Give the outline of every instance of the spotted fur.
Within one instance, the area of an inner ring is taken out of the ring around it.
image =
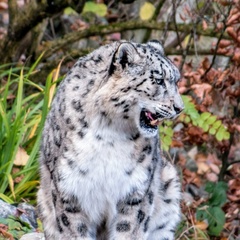
[[[180,77],[179,71],[164,54],[161,44],[154,40],[144,44],[123,41],[114,43],[101,47],[88,55],[79,59],[60,85],[45,124],[42,141],[40,160],[41,183],[38,195],[38,201],[40,216],[43,223],[46,240],[67,240],[71,239],[88,240],[169,240],[174,239],[174,232],[180,217],[180,183],[175,169],[172,164],[161,157],[159,143],[157,124],[164,119],[171,119],[177,116],[183,109],[183,103],[178,91],[176,84]]]

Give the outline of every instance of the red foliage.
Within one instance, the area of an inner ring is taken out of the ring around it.
[[[223,209],[226,214],[226,223],[221,237],[211,239],[228,239],[229,233],[233,236],[239,236],[240,232],[239,226],[240,202],[240,163],[235,163],[231,165],[232,161],[240,161],[239,157],[240,141],[240,1],[232,1],[230,6],[228,1],[216,1],[227,9],[231,6],[231,10],[223,22],[220,14],[213,16],[214,25],[216,26],[216,32],[222,33],[223,31],[228,34],[228,39],[223,38],[213,44],[213,53],[220,54],[229,59],[229,62],[223,67],[219,68],[215,66],[214,58],[204,57],[198,66],[194,66],[192,61],[184,63],[183,68],[182,80],[179,84],[180,93],[187,94],[191,96],[197,109],[201,112],[210,112],[218,117],[223,123],[231,135],[230,140],[218,142],[215,137],[205,132],[199,127],[193,126],[192,123],[184,123],[184,127],[179,132],[174,135],[175,139],[182,139],[173,141],[172,146],[176,147],[189,146],[203,146],[205,149],[205,153],[195,155],[193,159],[197,166],[197,171],[191,171],[186,167],[188,156],[180,154],[178,162],[182,169],[183,173],[183,188],[186,192],[189,186],[200,188],[206,180],[214,182],[219,180],[220,172],[225,162],[226,164],[226,169],[224,169],[224,178],[228,183],[228,189],[227,193],[228,203],[225,204]],[[182,207],[185,215],[188,221],[200,229],[206,230],[207,226],[200,222],[197,222],[194,214],[199,206],[204,200],[201,195],[195,196],[190,205],[185,201]],[[203,29],[208,29],[208,24],[204,19],[202,22]]]

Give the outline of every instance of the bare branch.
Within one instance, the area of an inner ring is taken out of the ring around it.
[[[240,163],[240,160],[236,160],[228,163],[228,167],[234,164]]]
[[[191,42],[193,38],[193,32],[191,32],[191,33],[188,40],[186,48],[183,50],[182,56],[182,60],[181,64],[179,68],[180,68],[180,72],[181,71],[184,65],[186,58],[188,54],[188,52],[191,46]]]
[[[213,51],[212,49],[198,50],[197,51],[194,49],[190,48],[189,50],[188,48],[187,54],[188,56],[195,55],[202,55],[204,56],[209,55],[213,55]],[[170,47],[171,48],[166,48],[165,51],[166,55],[183,55],[185,51],[184,49],[182,50],[183,49],[178,49]],[[226,57],[226,55],[221,53],[217,53],[218,56],[222,56]],[[233,56],[231,55],[232,56],[227,56],[230,58]]]
[[[106,25],[91,26],[90,28],[80,31],[72,32],[65,35],[60,39],[53,41],[46,42],[38,51],[38,56],[42,51],[46,51],[45,58],[50,56],[54,53],[63,48],[70,43],[73,43],[80,40],[80,39],[87,38],[91,36],[97,36],[95,35],[103,36],[107,34],[118,32],[122,32],[127,30],[144,29],[165,30],[165,22],[160,22],[134,21],[128,21],[130,22],[117,23]],[[207,36],[217,37],[220,35],[212,29],[203,30],[201,24],[196,27],[196,34]],[[195,25],[192,24],[178,24],[178,32],[186,32],[190,33]],[[173,23],[169,23],[168,28],[169,31],[175,31],[175,26]],[[223,34],[226,39],[229,39],[229,36],[227,34]]]
[[[60,12],[69,5],[74,7],[74,0],[61,0],[43,1],[36,3],[35,1],[31,1],[30,3],[19,9],[18,9],[17,5],[16,0],[9,0],[9,13],[10,21],[9,19],[10,25],[9,23],[8,33],[5,38],[1,40],[0,45],[0,61],[3,62],[14,61],[13,57],[20,42],[28,33],[32,29],[38,24],[42,22],[43,19],[50,17],[59,12]],[[86,0],[82,0],[75,6],[80,9],[79,5],[83,6]],[[4,50],[9,49],[7,56]]]
[[[44,18],[53,16],[55,14],[61,11],[65,8],[71,4],[71,1],[65,0],[53,0],[51,1],[42,1],[37,3],[39,4],[34,4],[34,2],[32,1],[21,9],[17,11],[14,11],[13,14],[15,14],[13,24],[12,22],[12,27],[11,32],[9,36],[10,40],[15,40],[20,39],[27,34],[27,32],[43,20]],[[81,1],[83,5],[85,1]],[[9,2],[14,2],[13,0]]]

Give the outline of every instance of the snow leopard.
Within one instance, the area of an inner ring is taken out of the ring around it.
[[[181,215],[180,206],[181,195],[180,190],[180,181],[176,170],[172,163],[164,158],[161,153],[158,125],[164,120],[176,118],[185,108],[177,86],[180,76],[178,68],[165,56],[163,46],[159,41],[155,40],[142,44],[122,40],[102,46],[77,61],[59,85],[44,126],[40,151],[40,187],[38,193],[38,207],[44,230],[45,238],[51,240],[172,240]]]

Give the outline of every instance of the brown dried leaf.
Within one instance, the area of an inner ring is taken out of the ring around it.
[[[234,28],[232,27],[228,27],[227,30],[226,30],[230,37],[232,37],[236,42],[238,37],[236,32]]]
[[[3,229],[0,228],[0,233],[9,240],[14,240],[14,237],[12,236],[13,235]]]
[[[189,89],[187,88],[183,86],[184,87],[179,87],[179,93],[182,94],[183,94]]]
[[[187,5],[185,5],[183,9],[184,9],[184,13],[186,13],[183,15],[187,16],[185,15],[192,16],[192,12],[189,6]]]
[[[212,68],[211,68],[209,72],[207,74],[207,78],[209,83],[212,83],[216,81],[218,77],[219,73],[216,69]]]
[[[198,162],[196,163],[198,167],[198,171],[196,172],[200,175],[203,175],[204,174],[210,170],[210,167],[204,162]]]
[[[209,166],[214,173],[219,174],[220,172],[219,166],[215,164],[211,163],[209,163]]]
[[[217,158],[216,154],[210,154],[212,153],[208,154],[207,158],[208,160],[208,162],[215,164],[219,166],[222,162],[222,161]]]
[[[179,140],[173,139],[172,142],[171,146],[174,147],[178,147],[179,148],[184,146],[183,142]]]
[[[217,51],[218,54],[226,55],[230,55],[231,50],[227,48],[218,48]]]
[[[237,99],[240,95],[240,89],[236,89],[234,92],[234,95]]]
[[[22,148],[19,147],[14,161],[14,164],[18,166],[25,166],[29,158],[29,156],[26,151]]]
[[[236,197],[238,196],[228,194],[228,199],[233,202],[238,202],[239,201],[239,197]]]
[[[235,124],[233,125],[234,129],[236,129],[239,133],[240,131],[240,125]]]
[[[216,26],[216,30],[219,31],[223,29],[224,25],[222,22],[217,22]]]
[[[202,103],[203,104],[199,107],[203,110],[200,111],[204,112],[208,110],[206,109],[204,109],[208,106],[212,106],[213,102],[213,100],[212,96],[208,95],[206,95],[203,100]]]
[[[225,71],[221,72],[220,71],[220,75],[217,80],[216,85],[216,86],[220,86],[218,85],[222,84],[222,82],[226,79],[228,74],[229,74],[230,70],[231,69],[226,69]]]
[[[196,186],[200,187],[201,185],[200,179],[195,172],[192,172],[186,168],[184,170],[183,168],[184,181],[187,183],[195,184]]]
[[[198,72],[201,76],[204,75],[206,70],[201,67],[202,68],[200,68],[197,70]]]
[[[185,22],[187,18],[185,17],[186,16],[180,13],[179,16],[180,14],[180,19],[184,21]]]
[[[202,22],[202,26],[203,30],[206,30],[208,27],[208,25],[206,21],[204,19]]]
[[[193,76],[192,74],[193,80],[195,83],[201,83],[201,74],[198,73],[200,72],[194,72]]]
[[[183,68],[184,70],[184,72],[187,72],[185,73],[190,72],[194,69],[193,68],[192,61],[185,63]]]
[[[205,95],[206,95],[212,90],[212,86],[210,84],[206,83],[201,83],[203,84],[195,84],[191,86],[191,88],[197,96],[198,97],[201,99],[203,99]]]
[[[8,7],[7,3],[3,2],[0,2],[0,10],[2,11],[3,10],[7,10],[8,8]]]
[[[206,230],[208,227],[208,223],[204,221],[197,221],[195,225],[195,227],[201,230]]]
[[[188,132],[189,135],[197,136],[201,136],[203,132],[202,131],[200,128],[192,126],[193,127],[189,127]]]
[[[236,14],[239,10],[236,8],[232,8],[229,15],[231,16],[232,15]],[[237,0],[237,1],[238,1],[239,0]]]
[[[206,162],[208,158],[207,157],[206,155],[202,153],[198,153],[196,156],[196,161],[201,162]]]
[[[224,48],[230,46],[232,43],[232,41],[228,40],[222,39],[219,44],[219,48]]]
[[[214,173],[207,173],[206,176],[207,180],[208,180],[212,182],[217,182],[218,180],[218,176]]]
[[[232,4],[230,2],[226,0],[227,1],[221,0],[219,1],[218,1],[221,5],[225,6],[229,6],[227,5]]]
[[[240,65],[240,49],[238,48],[236,48],[234,52],[234,57],[233,55],[232,60],[239,63]]]
[[[83,30],[89,28],[89,24],[86,22],[80,19],[78,19],[71,25],[71,29],[74,31],[76,31]]]
[[[206,56],[202,62],[202,64],[201,64],[204,70],[207,70],[209,68],[210,64],[209,60]]]
[[[240,12],[236,12],[235,14],[229,16],[229,18],[227,22],[227,25],[229,25],[239,22],[240,14]]]
[[[8,230],[8,226],[4,224],[1,224],[0,222],[0,229],[2,229],[6,231]]]

